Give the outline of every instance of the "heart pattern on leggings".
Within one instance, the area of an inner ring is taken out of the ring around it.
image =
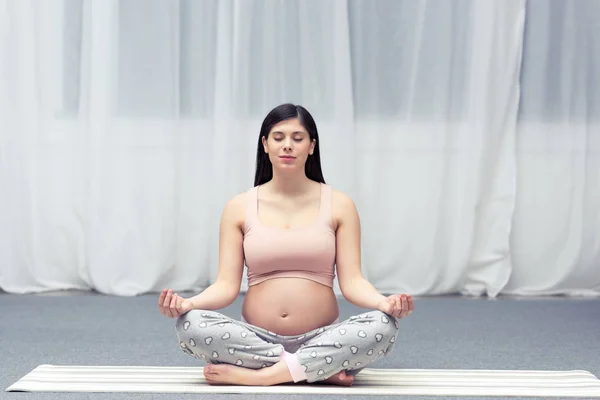
[[[337,349],[344,347],[340,341],[322,343],[324,341],[314,342],[310,341],[309,346],[315,349],[309,354],[312,359],[316,359],[319,355],[316,350],[324,345],[328,346],[332,346]],[[195,357],[207,360],[210,353],[202,354],[193,354],[187,346],[197,347],[196,339],[188,339],[188,342],[180,342],[180,346],[187,352]],[[210,345],[216,339],[228,340],[232,337],[231,333],[221,331],[218,336],[213,337],[211,336],[204,338],[205,345]],[[336,333],[336,331],[322,327],[314,331],[317,335],[327,332],[327,334]],[[341,327],[337,329],[337,333],[342,336],[353,332],[352,329],[348,330],[347,327]],[[364,330],[357,330],[357,336],[362,339],[370,338],[370,334]],[[332,365],[334,360],[333,356],[327,355],[328,356],[320,355],[327,365]],[[355,345],[350,345],[349,347],[352,355],[356,355],[360,352],[363,354],[359,347]],[[391,322],[397,323],[395,320],[384,315],[381,318],[381,323],[388,324]],[[202,328],[207,328],[210,322],[213,328],[215,323],[210,321],[201,321],[197,325]],[[350,368],[357,368],[364,365],[364,360],[360,361],[352,360],[353,366]],[[227,350],[230,355],[234,355],[237,350],[233,347],[222,347],[223,351]],[[375,333],[374,338],[378,343],[382,341],[385,336],[381,333]],[[369,321],[364,321],[368,316],[364,317],[351,319],[366,325]],[[249,334],[258,335],[247,330],[240,332],[242,338],[246,338]],[[345,359],[341,365],[344,369],[350,367],[351,361]],[[188,330],[191,325],[191,321],[184,321],[182,326],[184,330]],[[264,360],[263,356],[257,354],[253,355],[251,353],[247,355],[252,355],[253,360]],[[275,350],[270,350],[266,352],[266,357],[275,357]],[[211,359],[218,359],[220,354],[216,351],[212,351]],[[370,357],[375,353],[375,349],[368,349],[365,354]],[[240,366],[244,365],[243,359],[237,359],[234,364]],[[261,337],[262,341],[266,343],[274,343],[266,337]],[[320,368],[317,372],[318,375],[325,375],[325,370]],[[395,343],[396,336],[389,337],[389,343]],[[299,341],[306,338],[306,335],[301,335],[295,339]],[[223,327],[227,325],[226,322],[220,322],[216,325]],[[382,350],[377,353],[381,356],[386,354],[386,350]],[[309,366],[302,365],[305,373],[309,370]],[[251,350],[253,346],[245,345],[243,349]],[[205,314],[205,318],[211,317],[213,319],[218,317]],[[299,347],[304,347],[307,343],[302,343]],[[269,332],[270,336],[275,336],[275,333]],[[262,364],[263,368],[268,366],[268,364]],[[375,325],[379,322],[373,321]],[[221,347],[215,350],[221,350]],[[207,332],[213,333],[211,330]],[[356,342],[359,344],[364,342]],[[370,362],[374,359],[369,359]],[[335,363],[338,365],[339,361]]]

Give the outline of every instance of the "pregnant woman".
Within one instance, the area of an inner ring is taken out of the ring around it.
[[[158,301],[160,312],[169,318],[177,318],[176,327],[180,348],[189,355],[205,361],[204,374],[209,384],[252,385],[273,385],[290,382],[322,382],[350,386],[357,373],[371,363],[390,354],[397,340],[398,319],[410,315],[415,308],[412,296],[404,294],[383,296],[366,280],[361,271],[359,216],[353,201],[345,194],[333,189],[325,183],[321,169],[318,131],[312,116],[304,107],[284,103],[272,110],[263,121],[258,142],[255,182],[251,189],[232,198],[225,206],[220,225],[219,271],[216,281],[199,295],[185,299],[168,289],[163,290]],[[245,264],[247,268],[248,286],[240,320],[230,318],[216,311],[231,304],[239,294]],[[336,272],[342,295],[351,303],[368,311],[341,321],[333,284]]]

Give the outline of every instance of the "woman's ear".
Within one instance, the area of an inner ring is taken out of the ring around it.
[[[261,139],[263,146],[265,154],[266,153],[268,153],[267,142],[266,137],[264,136],[262,136]]]
[[[314,151],[316,144],[316,139],[313,139],[309,150],[309,154],[311,155],[315,152]]]

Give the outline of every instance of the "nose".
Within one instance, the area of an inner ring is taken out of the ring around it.
[[[292,149],[292,145],[290,140],[289,139],[285,141],[283,147],[284,151],[291,151]]]

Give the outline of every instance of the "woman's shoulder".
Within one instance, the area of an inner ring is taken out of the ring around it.
[[[249,195],[252,188],[245,191],[236,194],[227,201],[226,205],[231,207],[235,207],[246,206],[247,204]]]
[[[355,219],[358,217],[357,208],[353,199],[347,194],[342,191],[335,189],[331,188],[331,209],[332,217],[334,221],[334,225],[337,226],[342,222],[349,219]]]
[[[334,208],[341,208],[354,207],[355,205],[354,200],[348,195],[341,190],[335,189],[330,186],[332,206]]]
[[[223,214],[226,218],[230,220],[234,220],[238,223],[243,223],[245,220],[245,216],[248,205],[249,196],[251,188],[249,190],[239,193],[230,198],[226,203],[224,207]]]

